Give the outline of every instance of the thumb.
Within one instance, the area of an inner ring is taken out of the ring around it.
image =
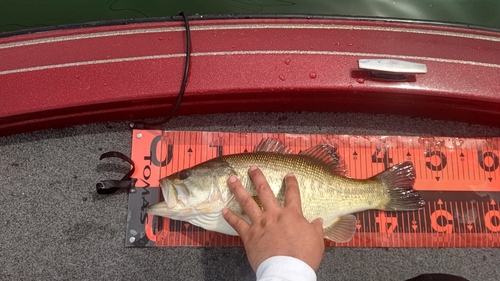
[[[314,227],[316,231],[321,232],[319,233],[323,234],[323,220],[322,218],[318,218],[311,222],[311,223]]]

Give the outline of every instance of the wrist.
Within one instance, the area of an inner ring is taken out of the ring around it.
[[[293,280],[316,281],[316,274],[314,270],[308,264],[301,260],[290,256],[273,256],[263,261],[257,268],[256,272],[257,280],[267,280],[267,278],[277,277],[282,278],[279,280]]]

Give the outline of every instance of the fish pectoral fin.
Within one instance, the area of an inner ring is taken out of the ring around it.
[[[351,240],[356,231],[356,217],[353,215],[345,215],[340,217],[331,225],[324,229],[324,236],[328,239],[338,243],[343,243],[347,242]]]

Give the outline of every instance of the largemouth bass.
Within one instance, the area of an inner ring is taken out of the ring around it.
[[[221,212],[223,208],[227,207],[244,219],[250,222],[227,185],[227,179],[235,174],[252,197],[261,206],[255,189],[247,173],[250,166],[255,165],[261,169],[280,204],[284,206],[284,176],[292,172],[298,180],[300,191],[303,213],[306,219],[310,221],[322,217],[325,238],[340,243],[349,241],[356,232],[356,217],[351,213],[372,209],[388,211],[404,211],[421,209],[425,204],[418,193],[412,189],[415,179],[414,169],[411,162],[404,162],[391,167],[379,174],[367,179],[353,179],[342,175],[342,168],[336,148],[328,144],[315,146],[296,155],[280,142],[273,139],[264,139],[255,149],[253,153],[243,153],[218,157],[160,179],[160,185],[165,200],[147,208],[147,212],[156,215],[189,222],[205,229],[231,235],[239,235],[224,219]]]

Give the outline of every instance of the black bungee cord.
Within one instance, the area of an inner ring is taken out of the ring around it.
[[[189,22],[188,18],[183,11],[178,14],[182,16],[185,24],[186,34],[186,55],[183,79],[176,103],[170,114],[162,120],[155,122],[133,122],[129,124],[132,129],[147,129],[160,126],[168,122],[175,114],[182,101],[184,95],[188,77],[189,71],[190,60],[191,52],[191,39]]]

